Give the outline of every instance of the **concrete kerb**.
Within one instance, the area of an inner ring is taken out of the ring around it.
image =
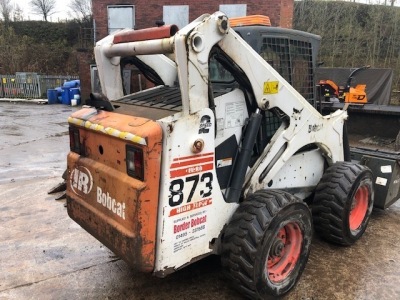
[[[31,99],[13,98],[0,98],[0,102],[4,102],[27,103],[44,104],[48,104],[48,100],[46,99]]]

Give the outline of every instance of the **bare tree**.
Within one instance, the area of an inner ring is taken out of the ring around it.
[[[11,18],[12,8],[11,0],[0,0],[0,10],[1,16],[2,16],[5,23],[7,23],[9,22]]]
[[[30,5],[34,14],[42,15],[45,22],[46,20],[47,22],[48,17],[53,14],[55,13],[56,0],[31,0]]]
[[[78,19],[82,19],[84,21],[88,22],[91,20],[92,16],[92,1],[90,0],[71,0],[68,6],[77,17]]]
[[[17,3],[14,8],[13,16],[13,20],[16,21],[23,21],[23,11],[19,5]]]

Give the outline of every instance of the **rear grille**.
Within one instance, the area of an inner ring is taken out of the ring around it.
[[[143,106],[162,109],[166,109],[174,111],[182,111],[182,106],[181,93],[179,87],[173,87],[162,86],[150,89],[144,91],[129,95],[113,102],[117,103],[121,103],[133,105]]]

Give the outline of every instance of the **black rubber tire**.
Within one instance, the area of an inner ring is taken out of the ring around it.
[[[297,282],[307,262],[313,233],[311,212],[308,206],[301,200],[286,192],[270,190],[262,190],[248,196],[245,202],[241,203],[224,231],[222,242],[222,255],[221,260],[227,276],[231,281],[233,287],[237,289],[245,296],[252,299],[266,299],[283,295],[289,291]],[[271,269],[267,272],[267,264],[273,247],[276,243],[278,233],[288,226],[296,226],[296,232],[301,232],[301,243],[298,247],[295,263],[291,264],[285,276],[278,282],[271,281]]]
[[[372,211],[374,191],[373,184],[373,176],[371,170],[365,166],[349,162],[337,162],[327,169],[316,188],[312,211],[314,226],[316,233],[322,238],[330,242],[341,245],[348,246],[353,244],[362,236],[366,229]],[[353,200],[358,190],[363,187],[368,191],[368,202],[365,213],[362,220],[360,218],[360,224],[357,228],[352,230],[350,226],[350,213],[352,209]]]

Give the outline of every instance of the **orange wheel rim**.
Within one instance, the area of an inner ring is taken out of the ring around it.
[[[369,196],[369,191],[367,187],[366,186],[363,186],[359,187],[354,197],[353,197],[351,209],[349,217],[349,226],[352,231],[356,230],[361,226],[366,215],[368,210]]]
[[[284,280],[289,276],[299,260],[302,246],[303,234],[297,223],[288,223],[279,230],[273,242],[269,251],[265,268],[265,271],[270,281],[274,283],[282,282]]]

